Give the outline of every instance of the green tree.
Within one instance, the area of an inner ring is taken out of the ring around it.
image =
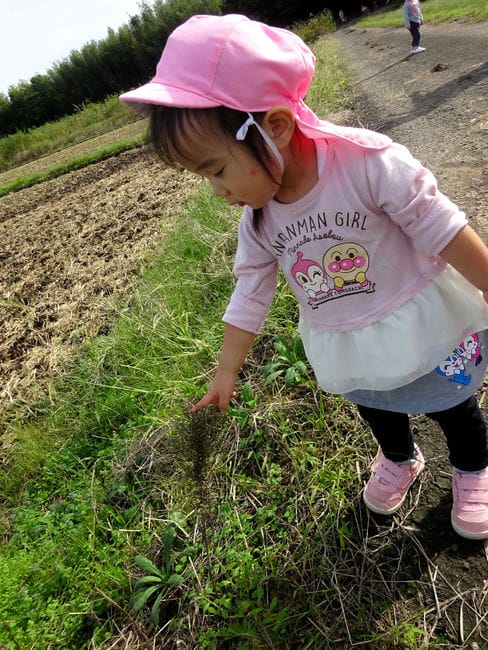
[[[224,13],[241,13],[254,19],[263,21],[273,25],[286,27],[297,21],[302,20],[322,11],[326,8],[323,1],[315,0],[274,0],[270,1],[262,0],[223,0],[222,7]]]

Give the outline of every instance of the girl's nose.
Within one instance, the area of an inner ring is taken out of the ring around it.
[[[229,193],[218,181],[217,179],[210,179],[209,181],[213,192],[215,196],[224,197],[228,195]]]

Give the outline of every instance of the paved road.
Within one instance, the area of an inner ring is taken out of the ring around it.
[[[354,73],[358,101],[354,121],[370,128],[384,132],[405,145],[427,166],[432,169],[438,178],[440,187],[467,211],[474,224],[488,240],[488,24],[449,23],[442,26],[422,26],[422,43],[426,48],[426,52],[409,57],[409,35],[406,29],[378,28],[364,30],[351,25],[338,31],[336,36],[341,46],[343,54]]]

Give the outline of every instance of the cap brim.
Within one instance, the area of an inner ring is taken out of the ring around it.
[[[219,105],[214,101],[183,89],[171,87],[154,82],[150,82],[138,88],[122,94],[119,98],[127,107],[145,116],[150,114],[152,106],[156,105],[173,106],[191,108],[210,108]]]

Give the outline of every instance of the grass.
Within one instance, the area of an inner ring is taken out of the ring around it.
[[[86,342],[72,371],[57,379],[43,402],[18,406],[2,424],[12,435],[13,447],[6,453],[0,477],[0,647],[10,650],[95,650],[159,648],[324,649],[332,647],[408,648],[445,647],[447,642],[436,633],[437,612],[425,611],[418,598],[412,565],[415,561],[401,522],[385,536],[368,528],[358,497],[372,445],[353,408],[340,398],[326,397],[316,389],[296,336],[297,305],[282,279],[265,327],[241,373],[238,395],[226,417],[210,409],[191,417],[187,407],[204,389],[221,344],[221,316],[233,284],[231,274],[238,216],[204,191],[183,206],[179,229],[162,243],[159,257],[146,262],[140,286],[107,335]],[[318,74],[308,99],[318,113],[327,114],[348,105],[349,81],[338,61],[333,40],[317,42]]]
[[[108,98],[105,102],[94,104],[90,103],[80,107],[76,113],[54,122],[47,123],[40,127],[31,129],[26,132],[20,131],[14,134],[0,138],[0,172],[5,171],[48,154],[56,152],[137,120],[137,116],[123,106],[116,96]]]
[[[122,152],[137,147],[141,142],[141,138],[133,138],[115,142],[113,144],[99,148],[82,155],[72,158],[65,162],[53,165],[42,171],[23,176],[18,176],[13,180],[0,187],[0,197],[5,195],[36,184],[43,181],[55,178],[75,169],[79,169],[98,162]]]
[[[425,24],[438,25],[445,22],[454,21],[479,22],[488,21],[488,5],[486,0],[425,0],[421,3],[421,9]],[[362,18],[358,24],[364,27],[404,27],[403,12],[403,8],[393,10],[387,10],[370,14],[367,18]]]
[[[318,648],[324,633],[309,629],[308,616],[316,617],[325,600],[336,601],[327,577],[334,557],[344,551],[349,531],[346,520],[357,491],[356,464],[365,452],[351,443],[350,432],[356,429],[355,414],[336,398],[327,405],[306,376],[287,389],[283,381],[268,382],[259,368],[273,358],[272,335],[265,331],[243,371],[240,394],[228,419],[209,411],[190,418],[186,404],[202,391],[202,382],[219,346],[222,327],[216,326],[230,290],[236,219],[214,198],[205,193],[193,199],[187,209],[191,216],[148,269],[129,311],[121,315],[110,334],[87,344],[75,371],[56,382],[54,398],[38,408],[37,418],[15,423],[19,440],[49,440],[49,452],[39,469],[39,451],[22,444],[0,477],[0,493],[10,515],[3,523],[0,581],[0,639],[7,647],[44,648],[53,642],[56,648],[110,647],[118,629],[124,638],[136,634],[133,647],[154,636],[167,648],[178,637],[208,648],[236,638],[265,647],[280,647],[288,636]],[[269,322],[270,331],[280,331],[285,346],[295,332],[290,315],[291,297],[282,283]],[[292,594],[305,589],[312,595],[304,607]],[[195,273],[206,280],[204,292],[194,281]],[[327,626],[337,627],[335,608]],[[327,561],[323,557],[323,543],[330,549]],[[175,533],[168,542],[168,525]]]
[[[316,74],[307,95],[306,101],[313,108],[317,115],[325,116],[339,111],[350,104],[351,98],[350,74],[343,60],[340,55],[338,43],[331,39],[324,39],[317,42],[314,47],[314,53],[316,57]]]
[[[286,285],[282,281],[266,327],[242,372],[239,393],[227,418],[209,410],[190,417],[187,406],[201,391],[222,339],[219,318],[230,292],[236,217],[206,192],[193,198],[186,208],[189,217],[148,267],[141,286],[108,335],[88,343],[73,372],[57,380],[52,397],[29,423],[17,422],[28,440],[49,439],[49,450],[41,468],[28,464],[30,449],[23,445],[0,476],[0,493],[9,513],[3,524],[0,563],[0,639],[6,648],[145,648],[150,641],[164,648],[176,647],[177,640],[197,648],[328,648],[330,638],[346,646],[367,638],[404,640],[412,635],[414,612],[409,612],[409,592],[402,583],[384,595],[367,566],[361,545],[358,466],[364,467],[370,449],[354,410],[339,398],[326,398],[315,388],[295,337],[296,308]],[[299,375],[278,374],[272,380],[263,369],[275,358],[275,340],[281,365],[301,363]],[[406,629],[388,626],[388,619],[400,614]],[[205,277],[204,292],[193,278]],[[362,575],[361,589],[357,590],[357,575]]]
[[[138,121],[137,116],[122,105],[117,97],[111,97],[102,103],[85,105],[75,114],[37,128],[0,138],[0,172],[5,172],[16,168],[23,169],[22,165],[63,150],[68,147],[89,141],[125,125]],[[10,180],[0,185],[0,197],[10,193],[62,175],[72,170],[81,168],[140,145],[144,139],[144,135],[118,137],[110,143],[87,145],[87,152],[76,155],[64,161],[51,164],[39,164],[39,169],[23,174],[21,172]]]

